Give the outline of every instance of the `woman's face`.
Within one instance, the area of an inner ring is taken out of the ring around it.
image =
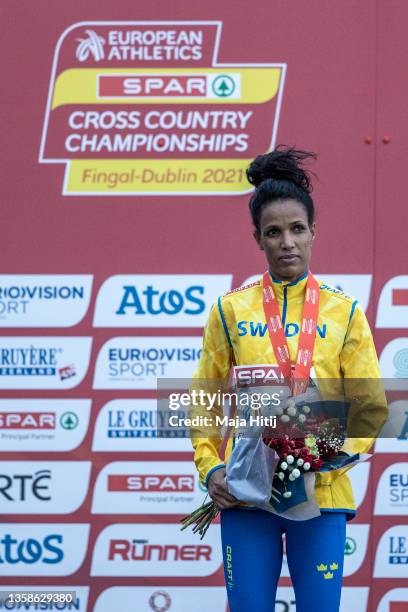
[[[259,246],[265,253],[271,273],[278,279],[292,281],[308,271],[311,254],[311,248],[315,233],[315,223],[309,226],[305,207],[296,200],[290,199],[273,201],[262,209],[260,221],[260,231],[254,230],[254,236]]]

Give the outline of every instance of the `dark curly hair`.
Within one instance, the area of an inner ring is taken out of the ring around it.
[[[256,188],[249,202],[249,207],[253,223],[256,229],[260,232],[260,221],[262,209],[273,201],[287,199],[293,199],[303,204],[306,210],[309,226],[314,222],[315,210],[311,194],[313,188],[311,183],[310,174],[315,174],[306,170],[302,164],[304,160],[318,158],[315,153],[297,149],[283,145],[279,145],[272,152],[257,156],[248,168],[246,172],[248,180]]]

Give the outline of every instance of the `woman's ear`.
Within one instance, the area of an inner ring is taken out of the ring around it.
[[[264,250],[264,249],[261,243],[261,239],[260,232],[256,229],[254,229],[253,234],[253,236],[258,245],[260,249],[260,250]]]
[[[310,227],[310,229],[312,236],[312,242],[315,238],[316,234],[316,225],[314,221]]]

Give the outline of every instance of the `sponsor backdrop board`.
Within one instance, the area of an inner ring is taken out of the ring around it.
[[[156,377],[188,378],[200,357],[202,329],[217,296],[259,277],[266,265],[253,239],[247,206],[250,193],[244,170],[252,158],[282,142],[318,152],[314,195],[318,211],[312,270],[327,283],[357,297],[371,322],[383,372],[393,393],[394,430],[377,442],[370,462],[351,470],[358,514],[348,525],[342,610],[401,612],[408,604],[408,389],[400,381],[408,378],[408,274],[405,251],[408,212],[402,195],[405,172],[408,93],[405,76],[407,4],[400,0],[296,3],[261,0],[252,8],[242,0],[233,3],[197,2],[114,3],[106,0],[49,4],[3,1],[2,57],[5,92],[2,98],[2,263],[0,271],[0,349],[0,579],[2,589],[76,590],[78,602],[65,608],[86,612],[136,608],[148,611],[226,610],[218,524],[203,542],[179,529],[179,520],[206,496],[198,480],[188,439],[157,439]],[[277,612],[295,612],[295,599],[285,560],[276,603]]]

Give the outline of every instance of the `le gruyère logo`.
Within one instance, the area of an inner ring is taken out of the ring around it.
[[[65,174],[62,191],[63,195],[196,194],[241,194],[249,191],[244,170],[257,153],[269,151],[275,143],[286,64],[225,64],[218,61],[222,22],[188,22],[85,22],[73,24],[62,33],[55,50],[39,158],[40,163],[65,163]]]

